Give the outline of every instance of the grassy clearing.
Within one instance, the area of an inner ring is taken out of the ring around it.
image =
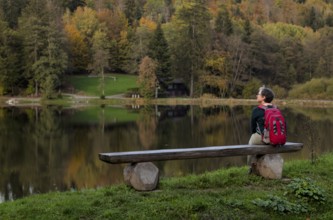
[[[67,88],[65,93],[73,93],[82,96],[77,98],[64,95],[58,99],[48,100],[42,99],[25,97],[27,98],[7,97],[0,97],[0,105],[6,105],[6,101],[12,98],[18,99],[19,103],[18,105],[40,105],[38,104],[47,105],[80,106],[83,105],[161,105],[196,105],[205,107],[219,105],[227,105],[231,106],[238,105],[256,105],[257,103],[255,99],[214,98],[205,96],[197,98],[181,97],[150,99],[138,98],[120,98],[114,97],[112,98],[100,99],[101,94],[99,85],[100,81],[100,77],[90,77],[86,75],[82,76],[67,76]],[[127,93],[130,89],[137,88],[137,76],[133,75],[119,74],[111,74],[106,76],[105,95],[108,96]],[[326,100],[310,99],[306,100],[300,99],[292,99],[274,100],[274,103],[280,106],[291,106],[314,107],[322,108],[333,107],[333,100],[328,100],[326,96]],[[115,81],[113,77],[117,77]],[[327,87],[329,92],[330,87]]]
[[[117,74],[106,75],[105,82],[105,95],[108,96],[119,94],[126,92],[128,89],[132,89],[137,87],[136,79],[137,81],[137,76],[133,75]],[[90,77],[86,75],[82,76],[68,76],[67,80],[69,85],[70,85],[74,88],[74,92],[80,94],[84,95],[99,96],[101,95],[101,91],[99,86],[100,84],[100,77]]]
[[[225,169],[199,175],[195,175],[177,178],[162,179],[158,190],[151,192],[138,192],[123,185],[99,189],[90,189],[63,193],[57,192],[32,196],[15,201],[0,204],[0,219],[304,219],[308,218],[315,219],[333,219],[333,203],[331,181],[333,177],[333,153],[321,157],[313,164],[308,161],[292,161],[285,164],[284,180],[266,180],[256,176],[248,175],[246,167]]]

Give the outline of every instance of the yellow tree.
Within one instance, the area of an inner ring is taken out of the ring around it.
[[[155,93],[157,81],[156,72],[157,69],[157,65],[154,60],[147,56],[145,56],[142,60],[140,65],[139,68],[139,74],[138,81],[140,94],[146,98],[153,98]]]
[[[91,41],[95,31],[98,30],[99,26],[99,22],[97,16],[96,11],[90,8],[86,7],[79,7],[74,13],[70,20],[72,21],[70,22],[76,26],[76,27],[84,37],[84,39],[91,43],[93,41]]]
[[[76,27],[72,24],[66,24],[65,27],[65,31],[67,39],[69,46],[69,51],[70,69],[75,72],[78,71],[82,71],[86,69],[89,62],[89,51],[87,43],[85,42],[83,37]]]
[[[90,8],[86,7],[79,7],[72,15],[68,10],[63,17],[65,25],[65,30],[67,34],[68,41],[70,45],[70,50],[71,58],[74,59],[72,63],[74,67],[78,68],[73,71],[79,71],[86,70],[87,64],[92,63],[93,53],[91,49],[93,45],[93,37],[95,33],[100,27],[100,23],[97,17],[96,11]]]
[[[231,80],[231,75],[228,67],[228,63],[227,58],[225,55],[221,54],[212,54],[208,56],[207,57],[205,61],[205,73],[200,76],[200,83],[203,87],[204,89],[208,89],[209,92],[218,93],[223,98],[226,94],[228,89],[228,85]]]

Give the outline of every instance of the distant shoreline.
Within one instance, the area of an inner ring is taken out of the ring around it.
[[[211,106],[218,105],[228,105],[232,106],[239,105],[255,105],[257,104],[256,100],[252,99],[221,98],[165,98],[151,99],[137,98],[115,97],[100,99],[99,97],[89,96],[81,96],[73,94],[64,96],[62,99],[45,100],[45,99],[30,97],[8,97],[4,96],[0,97],[0,107],[21,106],[32,106],[55,105],[75,106],[84,104],[85,105],[120,105],[188,105]],[[333,100],[302,100],[288,99],[278,100],[278,99],[273,102],[279,106],[291,106],[314,107],[318,108],[323,107],[333,107]]]

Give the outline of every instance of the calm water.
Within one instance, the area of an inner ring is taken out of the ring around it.
[[[253,106],[238,106],[234,107],[222,106],[203,108],[196,106],[179,106],[175,107],[153,106],[144,108],[128,107],[115,107],[108,106],[73,109],[66,109],[58,107],[30,108],[0,108],[0,202],[11,200],[37,193],[43,193],[51,191],[63,191],[72,189],[95,188],[123,182],[122,172],[125,165],[112,165],[101,162],[98,158],[98,153],[104,152],[138,150],[169,148],[184,148],[209,146],[247,144],[249,136],[249,119]],[[282,154],[285,160],[301,159],[314,160],[319,155],[333,150],[333,109],[283,108],[288,125],[288,141],[301,142],[305,143],[304,149],[298,153]],[[180,176],[192,173],[199,173],[225,167],[246,165],[246,157],[229,157],[224,158],[185,160],[160,162],[156,163],[160,170],[162,176]]]

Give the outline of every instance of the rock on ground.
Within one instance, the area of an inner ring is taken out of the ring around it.
[[[124,170],[124,179],[126,184],[133,187],[135,189],[141,191],[148,191],[156,189],[159,179],[159,170],[153,163],[149,162],[145,162],[143,163],[137,163],[128,165]]]

